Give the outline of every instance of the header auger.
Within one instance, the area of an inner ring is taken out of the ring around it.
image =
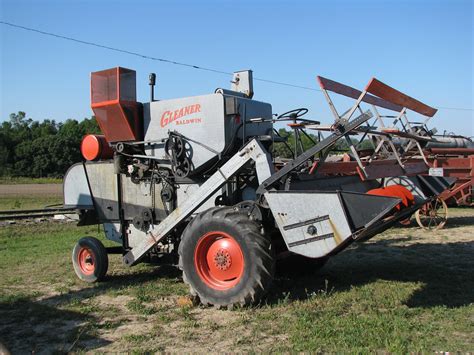
[[[421,206],[437,197],[451,183],[441,177],[423,176],[429,169],[421,147],[432,140],[427,133],[426,123],[415,125],[408,121],[407,112],[411,110],[430,118],[437,111],[373,78],[362,92],[322,77],[318,78],[335,119],[327,126],[302,116],[308,109],[293,110],[279,117],[281,121],[289,121],[296,137],[294,158],[283,164],[275,162],[272,145],[285,140],[274,131],[275,118],[270,104],[253,100],[252,71],[235,72],[231,90],[219,88],[213,94],[165,100],[152,100],[143,104],[136,101],[135,72],[123,67],[91,73],[91,94],[92,108],[104,136],[84,138],[81,150],[87,161],[70,167],[64,182],[65,206],[80,209],[80,224],[103,224],[106,237],[121,246],[107,249],[95,238],[82,238],[74,249],[73,261],[77,276],[86,281],[100,281],[107,271],[107,253],[117,252],[123,255],[124,264],[130,266],[149,259],[161,261],[167,256],[177,259],[185,281],[204,304],[220,306],[246,305],[258,302],[271,286],[277,259],[290,255],[323,261],[341,251],[353,242],[365,240],[409,217]],[[339,140],[346,141],[350,149],[351,161],[331,162],[327,155]],[[329,91],[350,97],[355,102],[341,115],[329,96]],[[308,129],[318,130],[318,137],[311,148],[304,150],[298,140]],[[371,140],[375,146],[370,154],[362,154],[354,137]],[[395,111],[396,115],[382,115],[378,109]],[[387,118],[394,121],[390,126],[383,121]]]

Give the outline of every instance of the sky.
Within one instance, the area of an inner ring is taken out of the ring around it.
[[[0,20],[86,41],[152,56],[229,72],[252,68],[255,77],[317,88],[316,76],[321,75],[361,89],[374,77],[434,107],[461,108],[457,110],[440,109],[429,125],[440,132],[447,131],[474,137],[473,60],[473,0],[356,0],[311,1],[253,0],[150,1],[48,0],[0,0]],[[52,119],[63,121],[69,118],[80,119],[91,116],[89,89],[90,72],[120,66],[137,70],[137,101],[149,102],[148,73],[155,72],[157,76],[156,96],[161,99],[207,94],[219,87],[230,88],[230,76],[164,63],[25,31],[0,24],[0,121],[8,120],[10,113],[24,111],[35,120]],[[307,117],[329,123],[332,119],[327,103],[320,92],[282,86],[256,81],[254,85],[254,99],[271,103],[275,114],[299,107],[307,107],[310,111]]]

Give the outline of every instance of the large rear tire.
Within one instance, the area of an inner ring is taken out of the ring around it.
[[[273,280],[275,267],[275,260],[270,238],[266,237],[262,232],[260,226],[254,221],[250,220],[246,213],[232,207],[216,207],[199,214],[191,221],[183,233],[179,249],[179,265],[183,272],[183,281],[189,285],[193,295],[197,295],[203,304],[231,308],[237,305],[244,306],[258,303],[268,290]]]
[[[93,237],[84,237],[77,242],[72,253],[72,261],[75,273],[82,280],[91,283],[101,281],[106,275],[108,268],[108,257],[107,252],[103,244],[97,239]]]

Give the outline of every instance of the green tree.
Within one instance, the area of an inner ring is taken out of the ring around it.
[[[49,119],[40,122],[26,117],[25,111],[10,114],[10,120],[2,123],[0,127],[0,175],[4,176],[53,177],[63,176],[67,169],[73,164],[82,160],[80,149],[80,142],[86,134],[101,133],[94,117],[85,119],[80,122],[70,119],[61,124]]]
[[[280,142],[274,144],[274,153],[275,157],[288,158],[292,158],[295,151],[295,135],[293,130],[289,131],[283,128],[278,130],[278,134],[285,139],[287,144]],[[308,136],[300,133],[300,139],[304,150],[306,150],[313,146],[314,142],[318,142],[318,138],[315,134],[308,133]],[[301,154],[301,149],[298,145],[298,154]]]
[[[275,157],[286,158],[293,158],[293,153],[291,153],[295,151],[295,136],[293,130],[289,131],[283,128],[278,130],[278,134],[286,139],[287,144],[283,143],[275,143],[273,148]],[[348,142],[343,138],[341,138],[332,146],[330,152],[334,153],[338,153],[347,152],[350,150]],[[300,134],[300,136],[304,150],[311,148],[315,144],[312,142],[318,142],[318,138],[316,135],[309,133],[310,138],[303,134]],[[368,139],[364,139],[359,145],[359,140],[355,138],[351,138],[352,143],[356,148],[358,150],[373,149],[373,143]],[[300,147],[298,153],[301,154],[301,150]]]

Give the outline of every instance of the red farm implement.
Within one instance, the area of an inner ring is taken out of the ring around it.
[[[439,195],[436,200],[429,202],[417,211],[415,215],[419,226],[426,229],[441,229],[446,223],[448,216],[448,206],[474,206],[473,188],[474,184],[474,145],[469,139],[459,136],[442,136],[446,145],[458,145],[458,148],[449,148],[435,147],[426,149],[426,153],[431,167],[429,171],[430,175],[447,177],[456,179],[454,184]]]

